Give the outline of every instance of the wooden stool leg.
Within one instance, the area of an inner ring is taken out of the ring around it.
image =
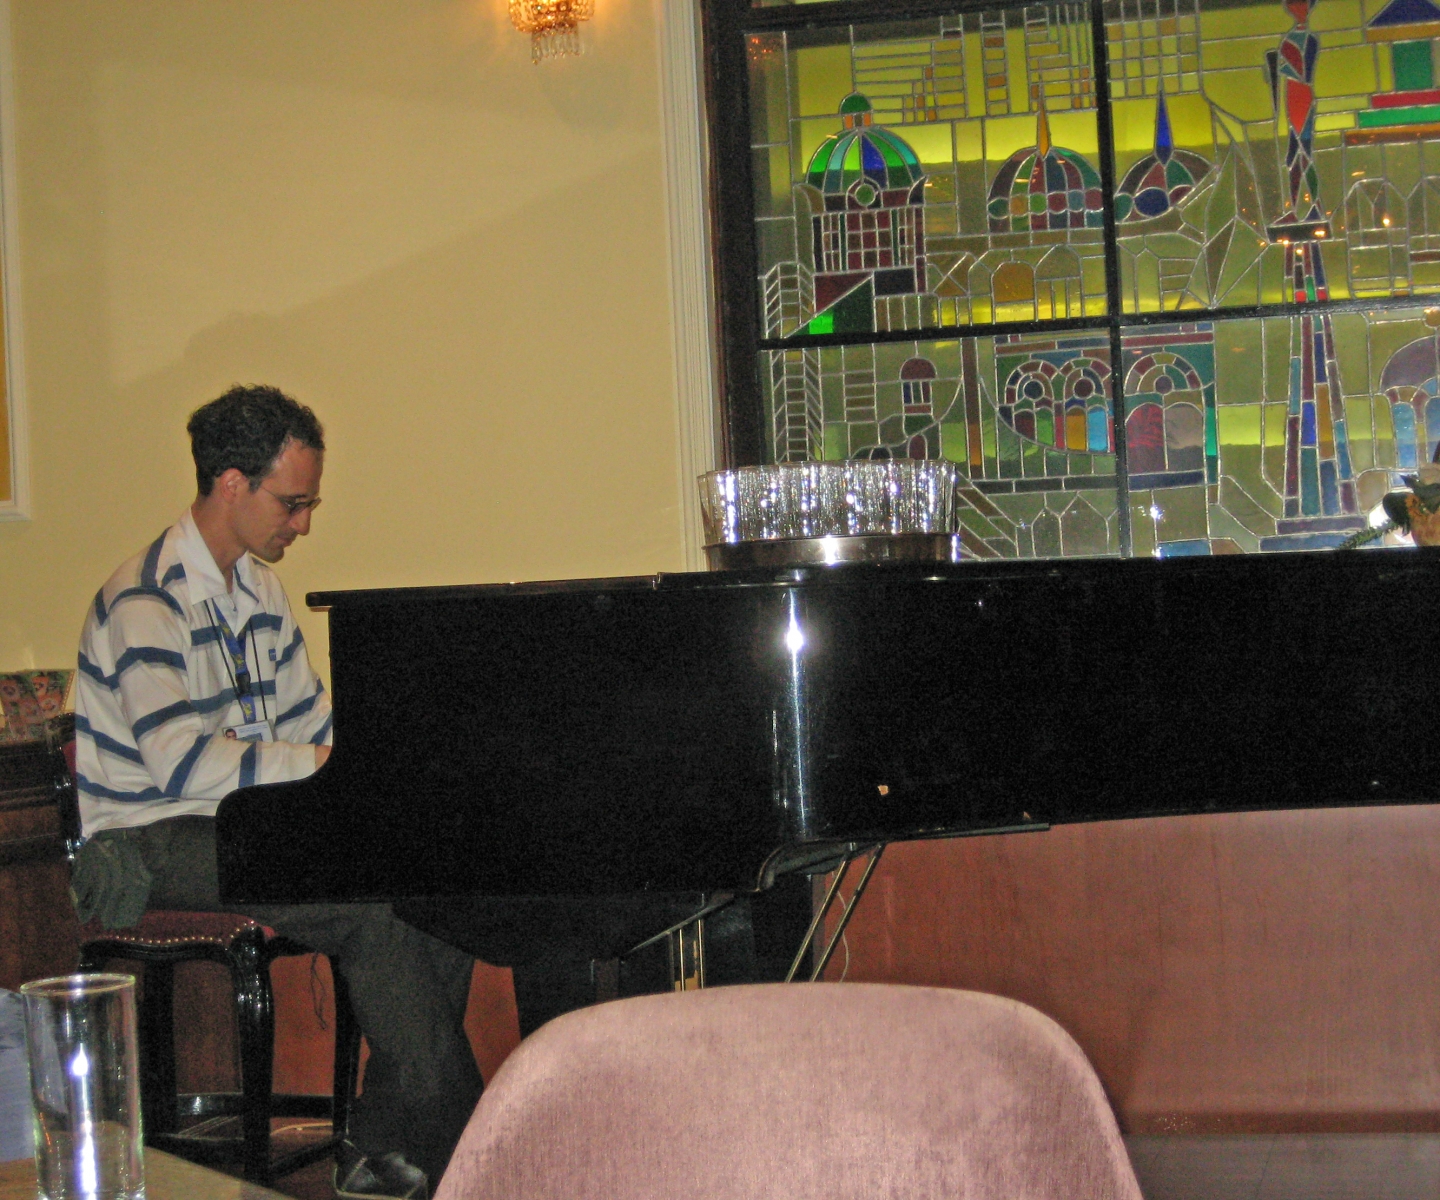
[[[177,1098],[173,1015],[174,971],[173,964],[152,962],[144,965],[142,993],[138,1011],[141,1070],[141,1090],[144,1127],[147,1135],[171,1133],[178,1129]]]
[[[273,1077],[274,1012],[268,965],[259,943],[237,939],[232,956],[232,974],[235,985],[236,1013],[239,1032],[245,1179],[260,1184],[268,1183],[270,1174],[270,1113]]]

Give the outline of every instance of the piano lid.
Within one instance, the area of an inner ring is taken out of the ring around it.
[[[840,841],[924,837],[1077,821],[1230,810],[1432,801],[1440,797],[1440,758],[1425,701],[1440,656],[1440,550],[1190,559],[846,566],[523,584],[314,593],[310,602],[330,608],[336,751],[312,780],[236,793],[221,805],[222,881],[230,900],[746,889],[759,886],[776,854]]]

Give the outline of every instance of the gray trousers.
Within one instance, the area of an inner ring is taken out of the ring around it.
[[[158,821],[132,834],[152,878],[147,908],[238,912],[315,950],[338,958],[370,1055],[365,1068],[362,1093],[351,1113],[351,1140],[366,1153],[400,1152],[437,1182],[482,1090],[481,1078],[463,1026],[473,963],[472,957],[398,919],[387,904],[222,905],[219,898],[214,819],[200,816],[185,816]]]

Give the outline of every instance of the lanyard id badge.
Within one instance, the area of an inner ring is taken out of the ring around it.
[[[263,680],[257,681],[260,686],[253,686],[246,658],[243,636],[237,639],[223,616],[211,601],[212,622],[222,646],[222,658],[244,720],[242,724],[224,730],[226,736],[237,740],[273,742],[275,738],[265,702]],[[253,624],[249,628],[251,647],[255,652],[257,672],[260,665]],[[256,697],[258,693],[260,703],[257,712]]]
[[[262,719],[224,729],[224,734],[228,739],[250,742],[273,742],[275,738],[273,729],[269,720]]]

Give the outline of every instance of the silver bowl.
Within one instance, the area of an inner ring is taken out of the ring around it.
[[[709,570],[728,570],[819,565],[827,566],[856,562],[959,562],[964,557],[960,534],[885,534],[768,540],[706,546],[705,551]]]

